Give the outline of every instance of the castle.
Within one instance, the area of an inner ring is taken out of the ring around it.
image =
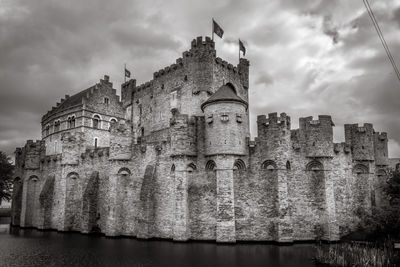
[[[345,124],[345,142],[333,143],[333,123],[331,116],[321,115],[316,119],[310,117],[300,118],[299,129],[291,129],[291,119],[286,113],[257,116],[258,137],[252,142],[249,131],[249,61],[242,57],[236,67],[216,56],[215,43],[209,38],[198,37],[192,41],[190,49],[173,64],[154,73],[153,80],[138,86],[133,78],[121,85],[121,100],[107,75],[92,87],[72,96],[68,95],[42,117],[42,140],[28,140],[25,146],[16,150],[16,168],[12,212],[12,225],[64,231],[78,231],[82,233],[100,232],[108,236],[132,236],[140,238],[162,238],[180,241],[193,240],[209,240],[218,242],[259,241],[289,242],[314,239],[337,240],[357,227],[362,214],[369,213],[384,201],[379,185],[385,179],[389,162],[386,133],[375,132],[371,124]]]

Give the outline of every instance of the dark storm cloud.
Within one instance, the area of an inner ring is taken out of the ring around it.
[[[215,18],[225,31],[223,40],[216,38],[217,55],[237,65],[237,39],[241,38],[245,43],[247,50],[246,56],[251,62],[250,91],[252,131],[255,134],[255,115],[273,112],[286,112],[292,117],[293,127],[297,127],[298,117],[322,114],[331,114],[337,126],[335,130],[335,141],[343,141],[343,123],[373,122],[377,131],[389,131],[391,156],[400,156],[399,107],[395,100],[400,98],[399,83],[396,79],[367,13],[361,1],[333,0],[275,0],[269,1],[257,0],[241,1],[237,0],[171,1],[152,0],[148,1],[108,1],[104,0],[72,1],[27,1],[3,0],[0,9],[0,149],[10,153],[18,146],[23,146],[25,139],[40,138],[40,117],[66,94],[72,94],[90,86],[105,74],[109,74],[117,89],[123,80],[121,69],[125,61],[139,84],[151,78],[153,72],[174,62],[189,45],[193,37],[211,34],[211,17]],[[371,4],[395,58],[400,54],[400,42],[397,38],[400,25],[400,5],[394,0]]]
[[[333,25],[332,20],[330,16],[324,16],[323,19],[323,31],[324,33],[332,38],[332,42],[337,45],[339,37],[339,33],[336,27]]]

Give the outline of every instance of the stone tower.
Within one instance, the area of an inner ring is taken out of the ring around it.
[[[248,107],[248,103],[236,95],[235,89],[231,83],[223,86],[205,102],[200,106],[204,112],[206,121],[205,130],[205,155],[210,160],[215,162],[217,182],[217,222],[216,239],[221,242],[235,242],[235,221],[234,198],[234,183],[233,174],[234,168],[239,169],[244,169],[245,165],[241,157],[247,154],[247,145],[246,140],[248,129],[248,121],[246,113]]]

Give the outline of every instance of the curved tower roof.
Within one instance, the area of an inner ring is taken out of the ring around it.
[[[214,94],[201,105],[201,108],[204,112],[204,107],[212,103],[219,102],[237,102],[242,104],[246,106],[246,110],[248,106],[248,103],[237,95],[231,85],[227,84],[222,86],[214,93]]]

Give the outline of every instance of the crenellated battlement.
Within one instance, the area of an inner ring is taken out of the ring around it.
[[[153,73],[153,78],[155,79],[163,76],[173,72],[179,69],[183,68],[183,62],[182,58],[178,58],[176,61],[176,63],[172,64],[171,65],[157,71]],[[145,84],[142,85],[146,85],[146,82]],[[142,86],[141,84],[139,87]]]
[[[318,115],[318,119],[316,120],[311,116],[307,117],[303,117],[299,119],[299,125],[300,129],[304,129],[308,127],[309,126],[314,127],[318,127],[323,125],[328,126],[335,126],[330,115]]]
[[[274,113],[269,113],[267,118],[265,115],[261,115],[257,116],[257,125],[260,127],[264,126],[267,127],[277,127],[282,128],[282,127],[287,129],[290,130],[291,125],[290,116],[289,116],[285,113],[281,113],[279,117],[278,116],[276,112]]]
[[[384,141],[388,139],[387,134],[386,132],[375,132],[374,134],[377,139],[377,140],[382,141]]]
[[[374,161],[374,131],[372,123],[365,123],[361,126],[358,124],[344,124],[345,132],[345,142],[351,146],[353,157],[356,160],[361,160]]]
[[[191,45],[191,51],[199,50],[203,49],[208,50],[215,50],[215,43],[210,37],[206,36],[204,40],[202,36],[200,36],[195,39],[192,40]]]
[[[35,141],[31,140],[27,140],[27,141],[24,147],[25,147],[26,150],[30,150],[32,148],[41,147],[43,145],[43,141],[41,140],[37,140]]]

